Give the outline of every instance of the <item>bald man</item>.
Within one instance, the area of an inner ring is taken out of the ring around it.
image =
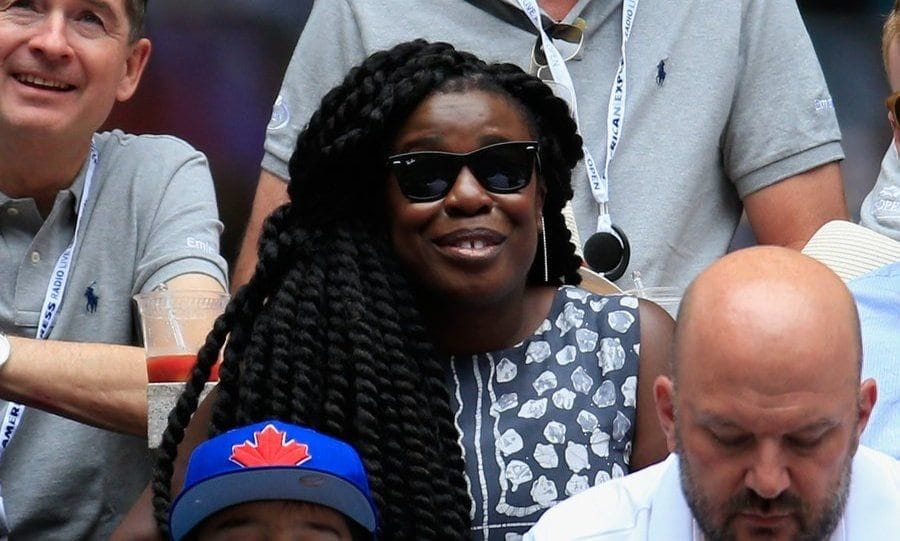
[[[861,351],[859,324],[852,297],[840,279],[826,267],[798,253],[777,247],[757,247],[729,254],[710,267],[689,287],[682,305],[676,332],[671,379],[662,375],[654,384],[657,412],[672,454],[663,462],[634,474],[590,489],[548,511],[525,538],[532,540],[724,540],[728,539],[843,540],[894,539],[900,529],[900,461],[857,445],[877,397],[874,380],[860,381]]]

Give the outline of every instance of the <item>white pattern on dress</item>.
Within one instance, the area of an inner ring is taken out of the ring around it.
[[[585,410],[581,410],[578,415],[576,421],[581,428],[584,434],[592,434],[599,424],[598,418],[592,413]]]
[[[504,358],[497,364],[496,375],[496,379],[498,383],[506,383],[512,381],[516,377],[518,370],[517,365],[508,358]]]
[[[518,460],[512,460],[506,465],[504,478],[512,484],[510,491],[515,492],[521,484],[525,483],[533,479],[533,474],[530,468],[525,462]]]
[[[567,496],[571,497],[589,488],[589,480],[588,476],[573,474],[566,484],[565,492]]]
[[[525,446],[522,437],[513,429],[508,429],[496,440],[497,448],[502,452],[504,456],[508,456],[519,451]]]
[[[607,303],[608,303],[609,299],[604,297],[598,300],[590,300],[589,303],[590,308],[596,313],[600,313]]]
[[[624,415],[621,411],[617,411],[616,416],[613,422],[613,438],[617,441],[622,441],[625,437],[631,427],[631,422],[626,415]]]
[[[575,361],[577,356],[577,351],[575,345],[566,345],[557,353],[555,357],[557,362],[560,366],[565,366]]]
[[[463,462],[466,463],[466,452],[464,442],[464,433],[459,421],[464,409],[463,402],[461,396],[461,386],[457,370],[455,358],[450,358],[450,365],[454,387],[454,395],[458,406],[454,416],[454,425],[458,434],[457,444],[459,445]],[[472,482],[467,472],[464,472],[464,478],[466,482],[467,490],[471,503],[470,510],[470,520],[474,520],[475,516],[475,499],[473,493]]]
[[[526,351],[526,364],[537,363],[543,363],[551,354],[551,349],[549,343],[545,341],[536,341],[529,344]]]
[[[595,350],[599,335],[598,333],[586,328],[582,328],[577,330],[575,334],[576,338],[576,343],[578,346],[578,350],[582,352],[589,352]]]
[[[585,311],[576,307],[574,303],[568,302],[558,316],[555,323],[560,332],[560,336],[564,336],[573,328],[579,328],[583,325],[585,313]]]
[[[591,294],[586,290],[578,288],[565,288],[565,293],[567,298],[574,300],[580,301],[582,304]]]
[[[586,469],[590,469],[590,464],[588,454],[588,450],[585,445],[576,443],[569,441],[566,446],[565,455],[566,464],[573,473],[578,473]]]
[[[547,410],[548,401],[546,397],[539,399],[527,400],[521,407],[519,411],[518,416],[522,418],[533,419],[538,419],[543,417]]]
[[[591,434],[590,441],[591,449],[598,457],[607,458],[609,454],[610,435],[598,428]]]
[[[565,441],[566,433],[566,425],[556,421],[551,421],[544,427],[543,434],[547,441],[551,443],[560,444]]]
[[[472,361],[473,371],[476,383],[477,397],[475,412],[475,431],[474,435],[475,441],[482,441],[481,435],[482,427],[482,406],[484,387],[478,367],[478,357],[473,354]],[[475,445],[475,450],[479,479],[479,483],[481,488],[483,523],[484,528],[488,526],[488,492],[484,467],[484,461],[481,446]]]
[[[599,485],[612,479],[610,473],[604,470],[600,470],[595,477],[594,482],[594,486]]]
[[[593,379],[581,365],[572,372],[571,378],[574,390],[583,394],[588,395],[593,385]]]
[[[621,389],[624,399],[623,405],[626,407],[636,407],[636,394],[637,380],[636,376],[629,376],[622,385]]]
[[[559,456],[554,446],[550,444],[537,443],[534,451],[533,456],[537,463],[544,469],[553,469],[557,467],[559,463]]]
[[[518,407],[518,397],[517,393],[508,393],[500,396],[496,403],[492,403],[490,411],[491,414],[504,412]]]
[[[546,392],[557,388],[558,384],[557,377],[555,373],[549,370],[542,373],[533,383],[532,386],[540,397]]]
[[[558,497],[558,494],[556,486],[554,482],[542,474],[532,485],[531,494],[532,499],[539,505],[544,508],[549,507],[554,504]]]
[[[603,338],[601,341],[601,347],[597,355],[603,376],[606,376],[609,372],[620,369],[624,366],[626,357],[624,349],[619,338]]]
[[[621,334],[626,333],[634,322],[635,318],[630,312],[624,311],[615,311],[608,314],[608,325],[615,331]]]
[[[567,410],[573,409],[576,396],[572,391],[566,388],[561,388],[552,394],[552,402],[558,409]]]
[[[605,408],[614,405],[616,401],[616,395],[615,384],[610,380],[605,380],[598,388],[595,394],[593,395],[592,400],[598,408]]]

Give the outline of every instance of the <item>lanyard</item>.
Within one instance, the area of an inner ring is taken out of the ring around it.
[[[40,313],[36,335],[36,339],[47,339],[55,323],[62,301],[72,263],[72,257],[78,236],[95,169],[99,159],[99,154],[92,140],[89,160],[72,240],[64,252],[59,256],[49,283],[47,289]],[[25,409],[24,405],[10,402],[6,409],[0,433],[0,460],[18,428]],[[2,510],[2,498],[0,498],[0,510]]]
[[[639,0],[624,0],[622,8],[622,27],[621,56],[610,94],[607,118],[607,137],[606,152],[603,171],[599,171],[595,162],[586,145],[583,145],[584,160],[591,191],[599,210],[596,232],[612,232],[612,227],[609,208],[608,178],[610,166],[621,138],[624,126],[627,91],[627,71],[626,46],[631,34]],[[570,108],[574,119],[580,130],[576,96],[573,82],[562,57],[543,28],[536,0],[516,0],[538,31],[549,69],[554,81],[566,88],[571,98]]]

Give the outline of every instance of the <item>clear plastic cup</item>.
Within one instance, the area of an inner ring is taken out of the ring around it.
[[[148,378],[151,383],[168,382],[185,382],[196,361],[197,352],[204,342],[215,320],[224,310],[229,299],[228,293],[216,291],[190,291],[160,289],[135,295],[140,317],[148,368]],[[210,379],[217,380],[219,376],[215,372]]]

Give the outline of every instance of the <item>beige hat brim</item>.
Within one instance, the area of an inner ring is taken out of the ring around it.
[[[803,253],[825,264],[846,282],[888,264],[900,261],[900,242],[854,223],[846,221],[835,220],[825,224],[816,232],[803,249]]]

